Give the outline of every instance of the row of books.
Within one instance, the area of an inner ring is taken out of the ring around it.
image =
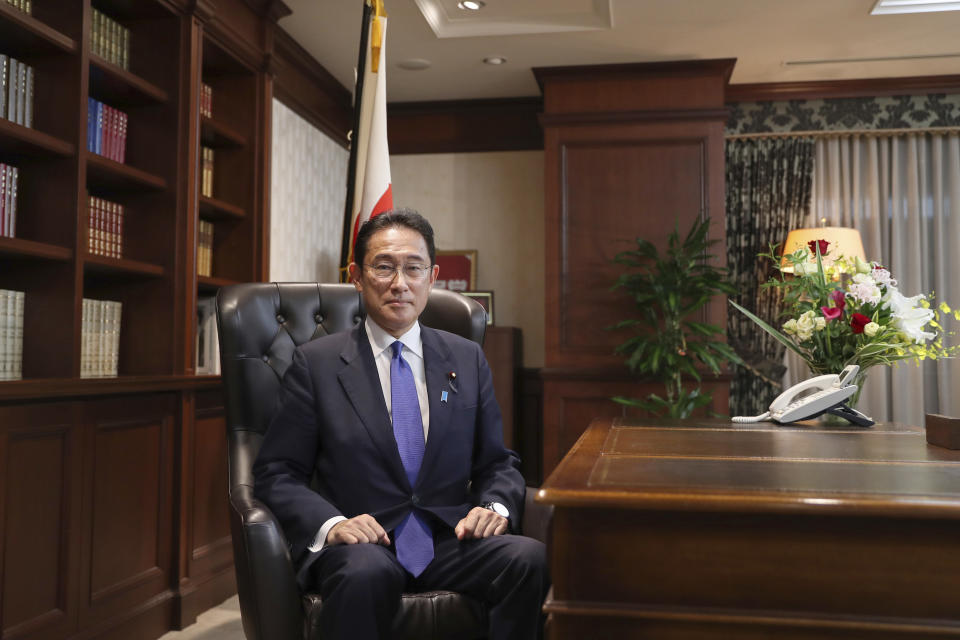
[[[91,28],[91,52],[96,55],[126,70],[129,68],[130,31],[95,8],[93,8]]]
[[[201,195],[213,198],[214,157],[214,151],[212,148],[201,146]]]
[[[214,297],[198,298],[197,308],[196,357],[196,374],[201,375],[217,375],[221,374],[218,331],[216,317],[216,306]]]
[[[82,303],[81,353],[81,378],[117,376],[122,303],[114,301],[89,299],[83,298]]]
[[[123,205],[96,197],[90,195],[88,211],[88,253],[114,258],[121,258],[123,253],[123,231],[125,210]]]
[[[24,324],[23,320],[25,292],[0,289],[0,380],[16,380],[22,378],[22,369],[23,335]]]
[[[205,117],[211,118],[213,117],[212,104],[212,87],[204,83],[201,83],[200,110],[201,115]]]
[[[127,137],[128,115],[114,108],[100,102],[92,98],[88,98],[87,150],[121,163],[125,161],[125,149]]]
[[[15,7],[28,14],[32,14],[32,0],[6,0],[7,4],[13,5]]]
[[[15,237],[19,171],[16,167],[2,163],[0,163],[0,237]]]
[[[198,249],[197,258],[198,262],[197,269],[199,275],[208,277],[212,275],[213,231],[214,227],[212,222],[204,220],[199,220],[198,235]]]
[[[32,127],[33,117],[34,68],[5,54],[0,54],[0,117],[23,126]]]

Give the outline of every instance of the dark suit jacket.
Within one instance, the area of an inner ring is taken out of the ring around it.
[[[303,564],[307,550],[323,523],[337,514],[349,518],[367,512],[390,533],[415,506],[431,515],[436,525],[454,527],[472,507],[491,500],[503,503],[510,511],[513,521],[520,512],[525,490],[517,456],[503,445],[501,414],[494,395],[490,370],[478,344],[453,334],[424,327],[421,331],[430,416],[429,431],[420,473],[412,488],[402,466],[367,333],[362,323],[354,330],[317,339],[298,348],[284,378],[280,409],[266,435],[254,467],[255,493],[277,516],[291,546],[291,554],[298,566]],[[447,391],[447,402],[441,402],[441,391]],[[456,381],[451,383],[449,373],[456,372]]]

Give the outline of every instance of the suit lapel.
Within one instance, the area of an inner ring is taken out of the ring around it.
[[[447,345],[443,343],[436,332],[421,325],[421,334],[423,347],[430,421],[427,441],[420,473],[418,475],[417,484],[424,478],[425,469],[435,468],[443,448],[443,442],[451,428],[453,397],[449,397],[447,402],[441,402],[441,393],[446,390],[450,396],[454,395],[449,384],[449,373],[456,370],[455,363]]]
[[[338,374],[339,381],[370,437],[381,452],[400,485],[411,489],[404,470],[385,403],[377,369],[363,323],[361,323],[354,330],[349,341],[340,354],[346,365]]]

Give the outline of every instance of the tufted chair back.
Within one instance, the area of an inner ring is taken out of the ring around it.
[[[253,498],[252,465],[260,447],[263,436],[277,410],[282,379],[297,346],[321,336],[350,329],[364,317],[361,300],[353,285],[308,283],[251,283],[223,287],[216,296],[223,382],[225,387],[227,415],[231,528],[243,626],[247,640],[266,640],[322,637],[316,622],[321,601],[314,593],[301,596],[297,587],[286,541],[270,510]],[[485,612],[479,604],[461,595],[445,592],[405,596],[397,636],[421,638],[440,637],[476,638],[483,635]],[[485,312],[477,302],[451,291],[433,290],[420,320],[424,325],[452,332],[482,344],[485,331]],[[450,625],[438,630],[438,620]]]

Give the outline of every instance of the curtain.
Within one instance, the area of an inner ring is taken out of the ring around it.
[[[771,244],[782,244],[789,230],[798,226],[808,211],[811,194],[814,150],[813,138],[730,139],[726,144],[726,217],[727,265],[738,293],[733,299],[769,323],[778,326],[781,296],[776,288],[760,288],[774,273],[771,261],[758,259],[758,254],[769,250]],[[783,360],[785,348],[732,306],[727,309],[727,340],[746,363],[746,367],[734,366],[731,385],[730,410],[732,415],[754,415],[764,412],[779,390],[784,371]]]
[[[812,219],[805,220],[803,226],[815,226],[824,219],[828,225],[853,227],[860,231],[867,257],[888,267],[905,295],[934,292],[936,300],[948,302],[952,308],[960,304],[960,140],[956,133],[915,133],[892,136],[853,135],[848,137],[817,139],[816,149]],[[960,359],[872,368],[860,400],[860,409],[878,421],[892,421],[923,425],[925,412],[960,416]],[[810,376],[803,362],[790,353],[785,383],[790,384]],[[944,329],[960,332],[957,321],[943,318]],[[944,344],[958,344],[959,336],[947,336]]]

